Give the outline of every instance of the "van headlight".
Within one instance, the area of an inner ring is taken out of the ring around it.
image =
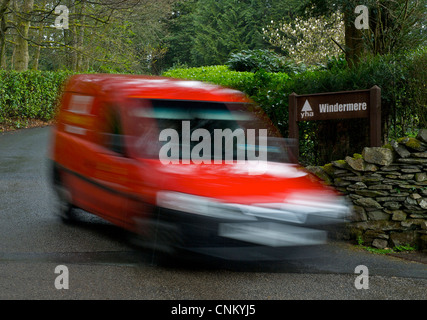
[[[221,219],[240,220],[248,220],[252,221],[257,219],[252,216],[245,215],[239,207],[232,204],[223,203],[211,198],[192,195],[183,193],[168,191],[161,191],[157,193],[156,201],[158,206],[164,208],[204,216]]]
[[[282,208],[296,212],[305,212],[310,215],[314,215],[327,217],[332,218],[348,218],[351,214],[349,203],[342,197],[334,195],[326,194],[302,194],[296,193],[288,197]]]

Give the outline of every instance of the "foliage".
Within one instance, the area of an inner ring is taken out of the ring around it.
[[[196,66],[225,64],[232,54],[238,54],[245,50],[272,50],[293,60],[302,61],[308,66],[313,63],[325,63],[326,54],[333,57],[342,52],[332,38],[346,50],[350,44],[342,40],[344,29],[354,25],[356,0],[285,0],[112,0],[98,1],[76,0],[0,0],[0,67],[7,70],[24,70],[28,68],[43,70],[69,69],[75,71],[119,72],[159,74],[164,70],[178,64]],[[386,1],[366,0],[370,16],[369,29],[357,38],[364,39],[365,49],[375,54],[398,52],[426,43],[425,12],[427,7],[419,0]],[[58,4],[67,6],[69,10],[69,28],[64,30],[55,29],[54,24],[58,15],[54,9]],[[345,21],[350,23],[343,27],[338,12],[343,12]],[[291,69],[296,66],[287,60]],[[289,69],[278,71],[290,73]]]
[[[356,62],[366,54],[380,55],[401,53],[408,50],[412,50],[418,47],[426,45],[426,12],[427,8],[425,1],[415,0],[384,1],[372,0],[366,0],[362,3],[358,0],[307,0],[300,11],[306,17],[312,17],[327,16],[335,13],[339,11],[344,13],[345,43],[346,57],[347,61],[351,60]],[[359,5],[365,5],[369,11],[369,28],[365,30],[357,30],[354,23],[359,14],[355,13],[355,8]]]
[[[371,56],[367,56],[361,60],[360,66],[348,72],[350,79],[356,83],[370,87],[375,84],[379,86],[382,90],[382,104],[383,130],[389,139],[396,138],[409,134],[421,127],[427,127],[426,117],[427,95],[425,83],[427,78],[427,71],[425,67],[427,56],[427,47],[415,50],[394,54]]]
[[[368,50],[374,54],[380,54],[399,53],[408,49],[427,44],[426,39],[427,5],[422,1],[405,0],[381,2],[369,0],[365,3],[370,9],[369,29],[363,31],[363,36],[365,44]]]
[[[404,245],[395,246],[394,248],[383,248],[385,249],[376,248],[364,245],[364,242],[361,236],[358,236],[356,240],[357,240],[357,247],[358,247],[367,251],[371,253],[378,254],[388,254],[404,252],[409,252],[416,251],[419,249],[416,247],[414,247],[408,244]]]
[[[78,72],[85,71],[110,72],[156,72],[155,64],[164,56],[166,49],[162,44],[160,39],[164,37],[166,32],[163,21],[170,8],[170,3],[176,0],[158,0],[154,1],[136,0],[107,0],[103,1],[71,0],[58,1],[54,0],[25,1],[0,0],[0,68],[8,70],[25,70],[29,69],[50,70],[66,69]],[[61,17],[55,13],[55,7],[59,5],[66,6],[68,13],[67,18],[68,26],[61,29],[55,27],[56,19]]]
[[[264,70],[268,72],[282,72],[292,74],[300,72],[306,69],[305,64],[296,64],[293,60],[287,59],[271,51],[258,49],[259,50],[244,50],[240,52],[231,54],[229,59],[226,61],[226,65],[232,70],[237,71],[242,71],[255,72],[260,70]]]
[[[259,24],[260,12],[253,6],[248,6],[247,1],[229,0],[199,0],[193,23],[196,31],[193,40],[191,54],[195,65],[211,65],[224,64],[230,52],[235,52],[247,49],[256,49],[264,46]],[[256,1],[248,1],[255,3]]]
[[[292,21],[287,23],[283,21],[275,22],[273,21],[263,29],[263,33],[266,40],[274,46],[279,48],[288,53],[289,57],[297,61],[303,62],[307,64],[315,64],[322,63],[329,56],[339,55],[342,51],[341,47],[344,42],[344,27],[342,14],[339,12],[335,12],[330,15],[318,17],[300,18],[296,18]]]
[[[165,68],[175,67],[179,65],[193,66],[190,53],[193,39],[195,35],[196,31],[193,24],[194,16],[198,0],[190,0],[182,1],[183,0],[175,2],[170,15],[166,23],[166,28],[168,31],[163,41],[168,49],[164,57],[163,61]]]
[[[167,48],[164,61],[164,69],[168,69],[175,64],[184,64],[191,67],[195,67],[211,65],[223,65],[231,54],[245,50],[268,49],[272,47],[263,39],[262,29],[269,21],[291,16],[293,11],[301,5],[301,0],[177,0],[174,5],[172,14],[166,23],[168,32],[164,40],[164,44]]]
[[[0,71],[0,122],[11,119],[30,119],[49,120],[53,118],[61,89],[63,83],[71,73],[66,71],[56,72],[24,71],[26,72],[8,71]]]
[[[406,77],[407,81],[406,90],[406,99],[405,104],[412,106],[413,110],[412,113],[416,115],[420,128],[427,128],[427,74],[426,70],[427,60],[427,47],[421,48],[408,54],[407,59],[411,61],[407,68],[407,73]],[[411,134],[403,127],[401,132]]]
[[[254,74],[247,72],[237,72],[229,70],[227,66],[215,66],[199,67],[180,69],[178,68],[167,71],[163,73],[164,76],[171,77],[203,81],[208,82],[228,87],[232,87],[242,91],[246,91],[250,85],[249,84],[253,82]]]
[[[348,68],[348,64],[345,58],[345,54],[342,54],[338,56],[327,56],[326,63],[324,64],[320,64],[318,65],[320,69],[322,68],[328,70],[341,70],[346,69]]]

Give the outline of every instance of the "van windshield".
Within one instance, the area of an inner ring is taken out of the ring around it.
[[[255,106],[248,103],[229,103],[197,101],[158,100],[134,99],[129,109],[130,133],[132,148],[139,157],[157,158],[166,162],[176,163],[180,161],[184,163],[219,163],[223,161],[248,160],[265,160],[289,162],[287,150],[283,141],[269,136],[269,127],[257,115]]]

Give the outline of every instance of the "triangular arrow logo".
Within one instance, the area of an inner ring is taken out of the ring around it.
[[[306,100],[301,111],[304,112],[311,112],[313,111],[307,99]]]

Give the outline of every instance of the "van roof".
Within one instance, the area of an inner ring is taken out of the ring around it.
[[[215,85],[204,82],[156,76],[127,75],[121,74],[78,74],[70,77],[66,87],[66,91],[75,92],[92,95],[107,94],[116,98],[133,97],[140,98],[186,100],[210,101],[233,102],[252,102],[244,93],[236,90]]]

